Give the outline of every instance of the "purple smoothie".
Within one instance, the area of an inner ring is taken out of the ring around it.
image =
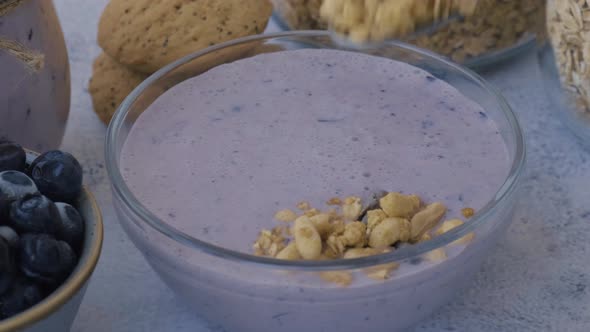
[[[250,253],[258,231],[278,225],[272,218],[277,210],[294,207],[302,199],[323,210],[328,197],[353,195],[366,196],[380,189],[418,194],[427,202],[442,201],[449,209],[445,219],[462,218],[460,210],[465,207],[480,208],[493,198],[507,176],[510,166],[508,150],[495,124],[482,108],[448,84],[415,67],[397,61],[355,53],[330,50],[298,50],[258,56],[218,67],[178,85],[162,95],[138,118],[131,130],[121,153],[120,167],[127,185],[140,202],[165,222],[194,237],[227,248]],[[190,302],[196,311],[233,331],[289,331],[350,331],[370,327],[375,331],[391,331],[403,327],[436,308],[454,289],[443,287],[459,273],[469,274],[476,267],[468,261],[477,259],[491,243],[477,241],[468,248],[456,247],[448,251],[449,259],[439,264],[424,261],[403,263],[390,279],[380,282],[358,276],[347,289],[318,281],[308,274],[261,273],[229,262],[225,264],[181,246],[174,255],[179,267],[168,266],[157,250],[149,254],[163,261],[154,267],[176,292],[195,300]],[[193,277],[169,272],[186,265],[200,266]],[[391,323],[391,312],[397,312],[402,319]],[[131,234],[137,242],[144,240]]]

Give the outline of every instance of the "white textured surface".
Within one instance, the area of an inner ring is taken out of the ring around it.
[[[525,181],[525,196],[514,224],[468,290],[431,319],[422,323],[415,331],[590,331],[590,266],[588,256],[590,247],[590,155],[558,121],[545,98],[534,54],[529,54],[483,75],[499,88],[520,116],[529,144],[529,169]],[[72,331],[179,331],[220,331],[205,325],[191,314],[171,293],[152,271],[138,251],[127,238],[114,216],[103,154],[104,127],[93,114],[87,88],[93,58],[100,52],[96,42],[96,22],[107,0],[55,0],[67,40],[72,70],[72,110],[63,148],[75,152],[85,167],[86,182],[97,196],[104,215],[106,231],[103,253]]]

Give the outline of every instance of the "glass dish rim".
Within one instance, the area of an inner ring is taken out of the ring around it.
[[[527,32],[513,44],[507,47],[490,51],[468,59],[459,64],[464,67],[468,68],[475,71],[483,71],[496,65],[501,64],[534,49],[537,42],[537,38],[533,32]],[[278,11],[274,9],[272,16],[273,21],[279,29],[283,31],[298,31],[291,28]],[[321,29],[314,29],[311,31],[326,31]],[[450,59],[447,55],[443,57]]]
[[[161,220],[140,203],[127,186],[120,172],[116,149],[119,143],[118,137],[130,108],[141,94],[155,82],[175,69],[197,58],[218,50],[242,44],[296,37],[302,38],[329,37],[329,32],[312,30],[310,31],[295,31],[271,33],[240,38],[204,49],[186,56],[166,66],[150,76],[131,92],[118,108],[107,130],[105,146],[106,167],[116,199],[120,199],[124,205],[144,224],[173,241],[189,248],[216,257],[241,263],[249,263],[265,267],[286,270],[306,270],[311,271],[355,269],[377,265],[395,261],[403,261],[445,246],[471,232],[488,220],[497,207],[508,199],[515,190],[522,175],[526,158],[525,142],[522,130],[516,115],[502,95],[477,74],[470,70],[434,53],[406,43],[398,42],[388,42],[389,45],[441,63],[454,69],[484,89],[496,100],[508,122],[516,147],[509,173],[504,182],[491,200],[466,223],[428,241],[399,249],[391,252],[378,255],[358,258],[321,261],[285,260],[259,256],[229,249],[196,238],[177,229]]]

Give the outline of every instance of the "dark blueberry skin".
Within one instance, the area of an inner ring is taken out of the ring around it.
[[[9,215],[10,224],[18,233],[43,233],[52,235],[56,233],[58,222],[59,224],[59,213],[55,204],[45,196],[38,194],[28,195],[18,200],[11,203]]]
[[[19,237],[15,230],[10,227],[6,226],[0,226],[0,237],[7,241],[10,246],[14,249],[18,248],[19,242]]]
[[[55,150],[44,153],[35,159],[32,163],[30,168],[32,177],[40,191],[42,193],[54,201],[67,202],[73,202],[78,196],[82,189],[83,175],[82,167],[76,159],[69,153]]]
[[[58,220],[57,233],[57,238],[66,242],[74,249],[79,249],[83,240],[85,225],[83,218],[74,207],[66,203],[59,202],[55,204],[58,210],[60,218]]]
[[[5,293],[6,291],[10,289],[13,284],[15,273],[15,266],[13,250],[8,243],[4,238],[0,238],[0,295]]]
[[[70,274],[73,270],[77,262],[77,256],[66,242],[57,240],[52,236],[45,234],[23,234],[20,240],[20,251],[19,255],[20,261],[20,269],[26,276],[35,281],[43,284],[55,286],[64,281]]]
[[[41,289],[36,285],[30,281],[24,278],[20,278],[8,292],[0,297],[0,319],[8,318],[13,316],[28,309],[42,300],[43,296]]]
[[[26,159],[26,154],[24,150],[20,145],[13,142],[8,141],[0,139],[0,172],[3,171],[9,170],[24,171],[25,167]]]
[[[12,202],[21,198],[28,194],[38,193],[37,187],[31,178],[30,178],[24,173],[16,171],[4,171],[0,173],[0,221],[8,219],[9,207]]]

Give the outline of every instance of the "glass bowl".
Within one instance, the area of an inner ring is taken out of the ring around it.
[[[545,16],[545,0],[480,0],[482,8],[477,11],[474,17],[460,22],[456,22],[441,28],[426,36],[422,36],[409,42],[423,48],[429,49],[450,58],[468,68],[480,71],[511,59],[534,49],[537,40],[543,32]],[[319,12],[323,0],[272,0],[275,8],[273,17],[279,28],[285,31],[294,30],[307,30],[326,29],[326,23],[321,20]]]
[[[202,317],[231,331],[318,331],[335,330],[345,332],[362,330],[379,331],[395,331],[409,326],[422,319],[447,302],[469,282],[511,221],[525,159],[525,148],[522,133],[516,117],[504,99],[477,75],[439,56],[404,43],[393,43],[361,51],[398,60],[423,69],[454,87],[481,106],[496,123],[509,153],[510,173],[492,199],[467,223],[429,241],[401,248],[386,254],[354,259],[322,261],[288,261],[256,256],[222,247],[182,232],[158,218],[137,200],[123,179],[120,167],[121,151],[130,131],[139,115],[170,87],[222,64],[264,53],[311,47],[343,49],[333,43],[326,31],[298,31],[249,37],[212,47],[186,57],[162,69],[143,82],[121,105],[108,129],[106,147],[107,168],[112,182],[113,200],[120,222],[130,238],[158,274],[180,298],[187,302],[191,309]],[[318,273],[354,272],[387,263],[413,264],[432,251],[442,248],[471,232],[475,233],[475,240],[464,250],[441,263],[426,264],[381,282],[354,284],[344,288],[328,283],[317,277]]]

